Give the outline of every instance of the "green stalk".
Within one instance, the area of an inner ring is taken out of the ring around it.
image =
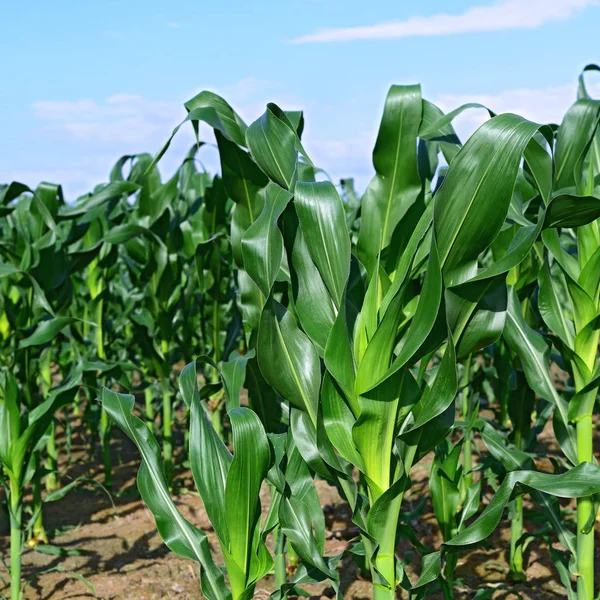
[[[458,554],[454,553],[449,553],[446,557],[446,563],[444,569],[444,577],[441,581],[443,594],[445,599],[450,600],[454,600],[454,574],[458,561]]]
[[[54,491],[59,488],[59,483],[57,475],[58,463],[58,452],[56,444],[56,426],[53,419],[49,429],[49,435],[46,447],[46,467],[50,472],[46,477],[46,487],[47,491]],[[43,394],[45,399],[52,385],[52,379],[50,358],[50,354],[46,353],[40,361],[39,365]]]
[[[96,341],[98,358],[103,359],[105,358],[104,346],[103,339],[104,339],[103,332],[103,299],[99,299],[96,306],[96,319],[97,323],[96,334]]]
[[[50,492],[58,489],[60,484],[57,473],[58,467],[58,450],[56,444],[56,425],[54,419],[50,425],[49,436],[46,446],[46,455],[47,453],[46,467],[51,472],[46,475],[46,490]]]
[[[163,409],[162,413],[163,427],[163,454],[165,465],[165,469],[167,481],[171,484],[173,474],[172,445],[172,395],[170,387],[170,380],[168,374],[161,379],[161,384],[163,396]],[[168,355],[168,342],[164,340],[161,343],[161,349],[166,361]]]
[[[215,364],[219,363],[221,356],[219,345],[219,331],[218,326],[219,322],[219,304],[216,298],[213,302],[213,309],[212,313],[213,317],[212,331],[213,357]],[[219,401],[211,415],[213,426],[220,439],[226,443],[223,423],[224,415],[224,404],[220,398]],[[219,379],[218,373],[213,369],[213,379],[216,383]],[[219,268],[219,276],[220,274],[220,266]]]
[[[275,580],[276,589],[280,590],[283,585],[287,582],[287,570],[285,550],[285,543],[286,539],[278,524],[273,532],[275,541],[274,552]]]
[[[221,398],[219,398],[219,402],[215,408],[211,413],[211,420],[215,431],[221,440],[225,441],[224,438],[223,415],[224,408],[224,404]]]
[[[291,545],[289,543],[287,547],[288,562],[291,574],[293,574],[297,568],[299,564],[300,560],[298,555]]]
[[[3,529],[5,517],[3,503],[4,505],[4,486],[0,486],[0,527],[2,527]],[[4,481],[3,477],[4,477],[3,467],[0,462],[0,480]],[[8,508],[8,503],[7,506]]]
[[[521,495],[512,501],[511,511],[512,515],[511,524],[511,534],[510,557],[509,565],[511,574],[513,578],[518,579],[523,577],[523,549],[522,544],[517,546],[517,542],[521,537],[523,533],[523,497]]]
[[[511,512],[511,540],[509,566],[511,574],[515,579],[522,579],[524,575],[523,570],[523,548],[522,544],[518,545],[516,544],[523,534],[523,497],[520,496],[512,501]],[[518,449],[522,449],[522,444],[523,436],[522,427],[524,427],[523,418],[516,424],[515,437],[515,445]]]
[[[578,600],[594,600],[594,524],[597,516],[594,510],[593,497],[585,497],[577,499],[577,594]],[[579,464],[586,462],[594,463],[593,444],[593,429],[592,414],[591,409],[589,413],[582,415],[576,423],[577,449],[577,459]],[[590,373],[594,372],[598,342],[598,336],[596,332],[594,341],[590,346],[590,350],[583,358],[588,368]],[[573,369],[576,393],[580,393],[589,383],[581,374],[578,368],[574,362]],[[599,388],[596,388],[585,393],[593,400],[589,403],[592,408]]]
[[[189,459],[190,457],[189,447],[190,433],[190,428],[188,425],[184,430],[184,435],[183,448],[186,458]],[[189,407],[186,407],[185,423],[190,424],[190,411]]]
[[[22,508],[22,500],[19,486],[11,480],[10,485],[10,578],[11,600],[21,600],[21,568],[22,540],[21,522]]]
[[[36,544],[40,542],[47,544],[48,542],[47,534],[44,527],[43,520],[42,484],[40,476],[34,476],[32,479],[33,513],[37,515],[36,519],[32,528],[32,538]],[[39,451],[34,453],[34,464],[35,472],[39,474],[41,461]]]
[[[386,516],[386,525],[383,529],[384,535],[377,541],[379,545],[378,551],[371,569],[373,582],[373,600],[394,600],[396,596],[395,588],[396,572],[396,562],[395,549],[397,528],[404,494],[403,490],[390,504]],[[404,470],[409,473],[413,462],[417,446],[407,447],[404,462]],[[378,577],[375,568],[387,581],[392,583],[391,587],[378,582]],[[371,498],[370,504],[372,508],[376,498]]]
[[[503,395],[503,396],[499,398],[499,422],[502,427],[508,427],[509,422],[508,413],[508,399],[507,395]]]
[[[592,496],[577,499],[577,570],[578,574],[577,585],[577,592],[578,600],[594,600],[594,527],[589,527],[589,521],[594,517],[593,513],[594,509]],[[579,463],[593,461],[593,450],[592,446],[593,432],[592,419],[591,415],[586,415],[576,424],[577,440],[577,451]],[[583,531],[587,526],[589,530],[585,534]]]
[[[386,534],[382,539],[378,540],[379,546],[372,570],[373,582],[373,600],[395,600],[395,585],[392,583],[392,587],[378,583],[374,567],[388,582],[395,582],[395,543],[397,524],[399,516],[402,497],[400,496],[390,507],[390,514],[387,521]]]
[[[103,406],[101,409],[100,425],[101,448],[104,470],[105,485],[108,489],[112,487],[112,461],[110,453],[110,420]],[[103,299],[99,299],[96,308],[96,320],[97,324],[96,337],[97,354],[99,359],[104,359],[105,355],[103,329]]]
[[[82,332],[84,340],[86,340],[88,333],[89,328],[88,323],[89,319],[88,314],[88,305],[87,301],[84,305],[83,309],[84,311],[83,315]]]
[[[112,461],[110,451],[110,421],[106,411],[102,407],[100,418],[100,431],[102,451],[102,455],[104,470],[104,484],[107,488],[111,488],[113,483],[112,474]]]
[[[78,389],[75,393],[73,403],[73,416],[78,417],[82,416],[81,415],[81,414],[80,391]]]
[[[168,483],[172,481],[173,470],[172,453],[172,402],[170,388],[168,379],[162,379],[163,389],[163,452],[165,464],[165,469]]]
[[[594,600],[594,524],[597,517],[594,511],[594,504],[592,496],[577,499],[577,594],[578,600]],[[595,221],[578,228],[577,234],[578,257],[581,270],[588,265],[592,257],[597,250],[600,242],[600,232],[598,228],[599,221]],[[577,458],[579,463],[594,461],[593,446],[593,429],[592,416],[591,412],[583,416],[576,422],[577,448]],[[588,352],[583,358],[591,374],[594,372],[598,343],[598,332],[596,331]],[[586,193],[593,193],[595,180],[593,165],[597,163],[599,156],[595,155],[595,161],[590,159]],[[579,369],[574,366],[575,386],[577,394],[589,382],[583,381],[579,375]],[[598,303],[600,290],[597,285],[595,290],[596,314],[598,314]],[[593,398],[597,396],[598,388],[587,393]],[[593,144],[591,151],[592,158],[597,152],[597,145]],[[591,406],[595,404],[592,399]]]
[[[473,478],[472,469],[472,435],[471,431],[466,431],[463,446],[463,470],[464,476],[461,496],[463,501],[466,496],[467,490],[471,487]],[[471,417],[471,406],[469,390],[470,378],[471,372],[472,354],[469,354],[466,360],[464,372],[461,380],[462,394],[462,417],[464,421],[468,423]]]
[[[403,492],[390,504],[387,515],[386,521],[385,534],[378,540],[379,546],[376,556],[371,566],[373,585],[373,600],[394,600],[396,596],[395,591],[396,563],[395,550],[397,528],[403,496]],[[391,587],[378,582],[377,570],[388,582],[392,582]]]
[[[148,386],[145,390],[145,411],[146,421],[148,426],[151,431],[153,431],[154,421],[155,417],[153,401],[153,393],[151,386]]]

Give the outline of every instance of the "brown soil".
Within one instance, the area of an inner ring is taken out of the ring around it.
[[[138,457],[134,446],[115,429],[113,442],[114,470],[115,509],[104,494],[93,488],[77,489],[59,501],[45,506],[45,522],[47,530],[55,532],[50,543],[68,552],[77,551],[77,556],[51,556],[28,549],[23,556],[23,578],[30,581],[24,599],[56,600],[88,598],[142,600],[202,598],[199,588],[197,565],[170,552],[157,534],[152,516],[140,500],[135,488]],[[481,587],[497,587],[493,599],[550,600],[567,597],[551,561],[547,544],[533,540],[525,552],[526,582],[507,582],[510,527],[507,521],[503,521],[488,543],[468,553],[461,554],[456,572],[455,599],[470,599]],[[350,520],[349,508],[326,482],[318,481],[316,485],[327,517],[328,531],[327,553],[338,554],[357,533]],[[218,544],[198,495],[188,490],[194,490],[190,473],[181,467],[177,473],[176,502],[183,514],[206,532],[217,556]],[[102,476],[98,461],[88,462],[86,453],[88,446],[83,429],[78,426],[74,432],[71,462],[63,466],[63,481],[81,475],[91,475],[101,482]],[[358,600],[371,598],[370,583],[362,578],[351,558],[341,563],[344,597]],[[432,550],[440,545],[440,539],[429,501],[421,517],[410,524],[420,542]],[[425,459],[412,470],[413,487],[404,504],[404,511],[413,510],[428,492],[427,483],[431,460]],[[415,582],[421,567],[421,559],[410,543],[402,540],[396,553],[404,559],[406,572]],[[8,542],[5,520],[0,519],[0,555],[8,561]],[[544,431],[539,438],[546,451],[558,454],[551,431]],[[266,598],[273,589],[273,579],[265,578],[256,590],[255,598]],[[42,572],[57,566],[86,578],[94,587],[95,595],[78,579],[66,572]],[[332,590],[322,585],[307,588],[314,598],[332,597]],[[263,509],[268,508],[269,492],[265,488],[262,495]],[[484,496],[486,503],[493,496],[493,490],[486,487]],[[533,531],[539,526],[526,522],[526,530]],[[9,592],[0,579],[0,594]],[[600,530],[596,529],[597,547],[600,550]],[[551,469],[549,462],[538,467]],[[6,575],[0,562],[0,576]],[[430,595],[431,600],[437,600],[442,596]],[[596,564],[600,568],[600,557],[597,553]],[[526,503],[526,511],[535,509]]]

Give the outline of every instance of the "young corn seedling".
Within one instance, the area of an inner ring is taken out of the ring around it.
[[[501,399],[500,422],[501,426],[511,428],[510,440],[513,447],[518,451],[531,451],[535,443],[535,429],[532,433],[533,412],[535,407],[535,394],[528,384],[521,369],[518,357],[511,353],[504,340],[500,339],[496,344],[494,356],[494,365],[497,370],[499,394]],[[539,316],[532,304],[532,297],[537,287],[538,276],[543,255],[543,243],[538,240],[522,263],[512,269],[507,278],[507,282],[518,294],[522,312],[533,327],[540,325]],[[523,550],[523,497],[517,497],[510,504],[511,536],[509,567],[512,578],[516,580],[524,579]],[[513,194],[515,207],[520,206],[523,220],[534,215],[533,211],[539,204],[539,191],[523,176],[518,179],[517,189]],[[515,225],[507,224],[494,243],[493,250],[497,253],[504,252],[515,234]],[[541,411],[538,415],[538,427],[544,423],[539,421],[539,417],[548,419],[549,411]],[[507,465],[505,461],[500,461],[510,472],[515,466]],[[529,462],[530,467],[534,468],[533,463]]]
[[[233,302],[231,269],[226,264],[227,241],[222,237],[227,224],[226,206],[227,200],[218,178],[210,185],[207,176],[196,171],[193,165],[194,149],[176,174],[162,185],[156,168],[148,155],[137,157],[135,174],[142,187],[136,203],[128,216],[129,228],[143,228],[143,236],[130,237],[122,247],[129,278],[140,292],[142,300],[132,313],[146,374],[161,381],[163,447],[169,481],[173,470],[173,392],[170,381],[171,365],[183,356],[193,353],[195,347],[201,353],[211,352],[215,360],[220,361],[237,344],[238,338],[231,308]],[[184,265],[195,259],[199,260],[200,284]],[[147,397],[147,419],[153,421],[152,397]],[[222,411],[218,411],[216,422],[221,427]],[[199,310],[189,311],[198,300]],[[195,316],[198,327],[194,328],[191,321]],[[186,330],[181,338],[176,332]]]
[[[444,542],[451,539],[464,529],[467,521],[474,516],[479,508],[482,481],[472,484],[466,489],[465,497],[461,499],[461,493],[463,486],[464,473],[460,463],[461,446],[465,443],[464,439],[454,446],[447,437],[436,449],[430,477],[430,490],[434,513]],[[447,555],[442,577],[439,582],[445,599],[450,599],[454,598],[453,586],[455,570],[458,558],[457,554]]]
[[[23,499],[26,488],[39,474],[39,464],[36,457],[46,442],[45,434],[53,420],[55,412],[71,400],[74,389],[80,384],[81,378],[76,374],[48,393],[47,398],[31,410],[22,415],[23,395],[15,378],[5,370],[0,376],[0,457],[2,484],[5,489],[10,521],[10,580],[11,600],[21,600],[22,581],[21,576],[21,557],[24,546],[24,538],[28,531],[36,526],[42,507],[41,501],[34,508],[29,524],[24,522]],[[60,499],[72,486],[70,485],[49,496],[48,500]]]
[[[31,411],[41,402],[40,385],[45,393],[51,385],[50,363],[53,356],[58,360],[58,347],[53,342],[60,332],[76,320],[66,316],[56,316],[55,312],[64,310],[71,298],[71,289],[60,285],[68,278],[69,270],[65,241],[67,228],[58,226],[55,219],[63,202],[60,187],[42,182],[34,191],[16,182],[2,190],[2,204],[5,208],[7,230],[0,272],[4,284],[3,311],[10,328],[9,342],[3,354],[7,366],[22,385],[24,405]],[[33,498],[33,512],[38,516],[31,533],[31,543],[47,542],[41,507],[42,485],[41,455],[43,450],[40,446],[34,453]],[[53,421],[48,438],[51,472],[47,484],[53,489],[57,458]]]
[[[264,429],[254,411],[239,406],[239,399],[231,398],[231,404],[238,404],[227,413],[232,427],[233,457],[216,433],[203,407],[197,387],[197,373],[195,363],[190,363],[182,372],[180,379],[181,394],[190,411],[190,459],[195,482],[220,544],[229,582],[229,590],[225,584],[223,574],[212,558],[207,535],[186,520],[178,511],[170,496],[164,465],[160,457],[160,447],[142,420],[132,415],[134,396],[118,394],[103,387],[101,398],[104,407],[112,418],[137,446],[143,460],[138,473],[138,487],[143,499],[155,518],[158,530],[168,547],[175,552],[200,563],[202,593],[211,600],[248,599],[253,597],[256,583],[270,571],[273,561],[265,545],[265,537],[277,523],[271,515],[261,527],[260,489],[271,463],[271,449]]]

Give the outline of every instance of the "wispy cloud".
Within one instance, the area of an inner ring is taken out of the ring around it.
[[[184,118],[185,112],[180,101],[160,100],[127,93],[118,93],[99,100],[89,98],[35,102],[32,108],[39,133],[52,139],[58,154],[74,151],[75,161],[58,161],[48,156],[49,163],[39,162],[31,172],[0,165],[0,181],[18,179],[34,185],[41,179],[63,183],[68,199],[90,189],[97,183],[105,180],[111,166],[119,155],[140,152],[157,152],[174,127]],[[248,124],[261,115],[268,100],[273,100],[286,109],[306,109],[306,125],[304,146],[315,163],[327,171],[335,182],[342,177],[354,177],[360,191],[364,190],[373,173],[371,154],[377,133],[378,120],[372,106],[367,112],[354,102],[317,103],[285,92],[277,82],[248,77],[221,87],[206,85],[228,100]],[[446,112],[468,102],[479,102],[498,113],[514,112],[538,123],[560,122],[566,110],[576,100],[576,86],[571,83],[565,85],[507,90],[491,94],[480,93],[476,88],[464,94],[438,94],[431,99]],[[192,126],[182,128],[160,164],[161,172],[172,173],[178,167],[184,154],[194,142]],[[461,140],[465,141],[488,117],[486,110],[477,109],[464,112],[453,122]],[[215,173],[220,169],[216,149],[208,145],[202,148],[200,158],[210,172]],[[588,78],[587,87],[591,97],[600,97],[600,82],[597,76]],[[212,130],[206,125],[200,125],[200,139],[209,142],[214,139]],[[191,90],[182,96],[186,100],[199,90]]]
[[[384,39],[430,36],[437,36],[476,32],[486,32],[516,29],[534,29],[550,22],[563,21],[572,17],[579,10],[599,4],[598,0],[501,0],[486,6],[474,6],[459,14],[448,14],[442,13],[429,16],[414,16],[404,20],[390,21],[377,24],[353,27],[321,29],[313,33],[289,41],[294,44],[322,42],[344,42],[357,40]]]
[[[542,124],[561,122],[566,112],[576,99],[576,87],[570,84],[542,88],[526,88],[507,90],[494,94],[441,94],[433,100],[444,112],[448,112],[464,104],[472,102],[478,103],[488,107],[498,114],[508,112],[518,114],[534,122]],[[460,139],[464,141],[484,122],[489,119],[488,111],[481,109],[469,109],[458,116],[453,123]],[[596,81],[587,82],[588,93],[594,98],[600,97],[600,82]]]
[[[35,115],[43,124],[46,132],[62,140],[68,139],[79,144],[91,141],[97,144],[113,147],[117,145],[142,147],[146,144],[156,143],[156,136],[163,135],[186,115],[183,108],[174,103],[149,100],[137,95],[127,94],[116,94],[106,98],[102,103],[91,99],[84,99],[72,101],[39,101],[31,104]]]
[[[157,100],[130,93],[117,93],[100,100],[89,98],[62,100],[40,100],[31,105],[38,133],[53,140],[56,148],[65,153],[74,152],[79,156],[86,157],[89,161],[76,167],[72,162],[68,172],[54,164],[38,165],[34,171],[19,171],[21,179],[34,185],[39,178],[63,183],[68,198],[90,189],[105,176],[119,155],[159,151],[175,126],[187,115],[182,103],[203,89],[210,89],[226,98],[248,124],[264,112],[267,101],[273,100],[288,110],[305,107],[306,103],[283,91],[276,83],[248,77],[224,86],[207,85],[184,94],[179,101]],[[172,172],[178,167],[184,154],[196,141],[191,125],[181,129],[160,164],[161,171]],[[219,166],[218,156],[208,145],[201,150],[201,159],[210,172],[218,172]],[[215,138],[212,130],[207,124],[199,124],[199,138],[210,143]],[[11,175],[0,167],[0,181],[15,179],[16,175]],[[86,176],[86,169],[93,163],[93,167]]]
[[[170,22],[166,24],[169,28],[178,29],[182,27],[182,24],[180,23],[174,22]]]

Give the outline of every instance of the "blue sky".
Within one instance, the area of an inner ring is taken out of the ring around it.
[[[391,84],[421,82],[424,96],[448,110],[473,99],[498,111],[518,111],[535,121],[557,121],[574,98],[576,78],[584,64],[599,61],[600,2],[596,0],[424,0],[417,2],[370,0],[269,0],[170,2],[143,0],[32,0],[27,4],[5,2],[0,10],[1,104],[0,181],[20,180],[32,186],[45,179],[63,184],[69,199],[107,178],[110,167],[122,153],[156,152],[183,115],[182,102],[205,88],[221,93],[248,122],[258,117],[269,100],[289,109],[305,109],[305,145],[313,160],[335,177],[355,176],[363,188],[372,173],[370,157],[387,90]],[[160,166],[168,175],[192,140],[190,131],[183,134]],[[481,121],[482,113],[468,113],[459,125],[467,133]],[[206,148],[201,156],[209,170],[217,167],[214,150]],[[600,93],[600,78],[590,77],[591,89]],[[210,130],[201,133],[210,142]]]

